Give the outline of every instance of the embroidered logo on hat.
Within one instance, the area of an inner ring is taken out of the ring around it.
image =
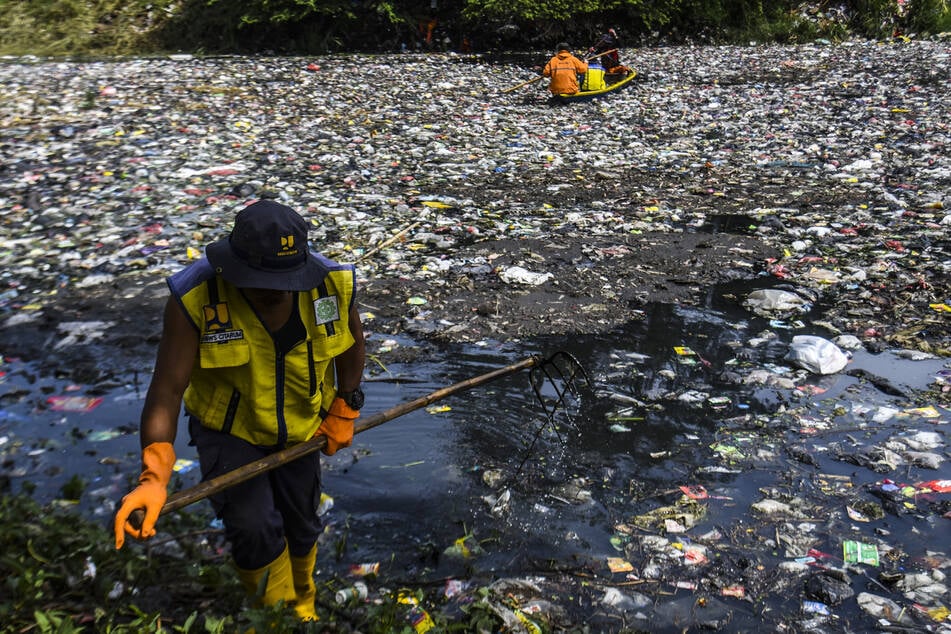
[[[277,272],[299,266],[305,261],[305,254],[295,246],[298,242],[306,244],[306,224],[295,214],[278,214],[267,208],[259,209],[247,208],[239,214],[230,237],[230,245],[235,254],[249,265],[260,270]]]
[[[281,236],[281,243],[282,251],[278,253],[278,256],[296,255],[298,252],[296,248],[294,248],[295,240],[294,235]]]
[[[323,270],[318,261],[309,255],[308,244],[308,222],[291,208],[272,200],[262,200],[244,208],[237,215],[230,235],[209,245],[206,249],[208,259],[215,271],[227,281],[240,287],[250,287],[280,290],[307,290],[322,276]]]

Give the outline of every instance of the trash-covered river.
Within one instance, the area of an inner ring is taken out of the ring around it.
[[[830,376],[808,372],[787,359],[794,328],[789,321],[752,316],[727,299],[735,289],[719,288],[702,308],[649,304],[640,319],[606,335],[444,348],[427,361],[387,364],[371,357],[366,374],[366,417],[534,355],[571,354],[585,370],[569,381],[570,363],[550,367],[549,378],[536,382],[547,409],[541,407],[527,369],[451,395],[358,435],[352,448],[325,460],[326,532],[319,569],[345,578],[351,565],[379,565],[369,589],[403,583],[440,588],[431,610],[457,610],[478,586],[494,588],[501,612],[555,624],[586,623],[603,632],[631,627],[672,632],[691,628],[862,631],[886,627],[933,628],[946,617],[951,470],[945,460],[948,413],[922,396],[951,380],[951,363],[919,352],[851,350],[846,369]],[[138,463],[136,421],[146,387],[134,379],[95,394],[36,373],[24,362],[5,360],[0,447],[13,491],[31,489],[39,500],[61,499],[73,486],[86,513],[106,523]],[[180,433],[178,472],[183,487],[195,484],[196,455]],[[411,339],[387,339],[385,349],[415,346]],[[338,561],[333,544],[344,537],[348,546]],[[573,388],[553,410],[557,389]],[[809,333],[809,326],[797,323],[796,334]]]
[[[331,56],[315,59],[175,56],[144,60],[4,60],[0,80],[9,98],[0,103],[0,264],[0,490],[73,505],[104,525],[139,469],[137,426],[158,334],[164,277],[201,256],[203,246],[227,230],[237,208],[259,197],[274,197],[301,210],[313,223],[310,239],[332,258],[357,262],[368,341],[365,417],[530,357],[569,353],[585,368],[554,413],[542,408],[526,370],[447,397],[359,435],[351,448],[325,460],[325,535],[318,565],[323,578],[350,580],[351,565],[379,572],[366,580],[371,598],[401,585],[429,588],[427,610],[451,614],[482,593],[510,631],[639,629],[659,632],[697,629],[798,631],[947,630],[951,469],[947,463],[948,346],[949,196],[947,89],[951,52],[943,39],[910,43],[625,49],[623,59],[638,69],[638,80],[623,92],[576,109],[549,107],[539,81],[521,93],[503,91],[533,76],[531,64],[452,56]],[[177,443],[179,486],[194,485],[198,466],[183,426]],[[557,373],[538,385],[548,407],[565,379]],[[537,337],[566,331],[602,334]],[[208,516],[209,540],[220,535]]]

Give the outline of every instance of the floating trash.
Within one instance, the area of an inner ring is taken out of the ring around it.
[[[647,48],[629,51],[643,82],[591,111],[554,112],[524,93],[495,97],[501,76],[523,69],[442,55],[319,59],[170,57],[146,60],[10,61],[0,69],[6,92],[0,111],[6,178],[0,179],[3,355],[0,483],[58,486],[63,478],[62,447],[93,442],[69,454],[106,472],[99,496],[116,490],[115,471],[136,472],[134,450],[103,450],[132,441],[138,399],[97,401],[105,393],[142,394],[154,352],[165,276],[197,259],[243,204],[270,195],[306,212],[315,244],[333,258],[357,262],[362,316],[373,323],[373,375],[394,381],[380,385],[380,401],[405,397],[411,360],[440,378],[542,331],[574,340],[605,384],[580,417],[583,435],[559,419],[535,437],[535,414],[502,389],[471,409],[452,404],[462,432],[426,415],[346,467],[325,472],[325,485],[347,505],[348,528],[361,550],[342,553],[341,571],[392,558],[401,575],[449,561],[474,576],[451,588],[453,602],[484,600],[510,631],[571,629],[556,596],[615,627],[621,619],[640,630],[747,629],[923,628],[946,624],[948,485],[948,254],[946,41]],[[398,339],[406,334],[476,345],[434,361],[425,345]],[[422,464],[418,456],[392,456],[408,439],[442,458]],[[22,350],[50,371],[24,375],[9,364]],[[93,431],[88,411],[109,406],[114,425]],[[784,357],[800,336],[821,338],[801,358]],[[408,623],[421,632],[432,621],[415,598]],[[459,525],[493,539],[453,541]],[[103,297],[112,302],[106,319],[85,312]],[[928,391],[910,387],[916,366],[928,377]],[[535,579],[516,575],[549,562],[553,568]],[[177,477],[195,477],[197,469],[182,456]],[[717,275],[703,270],[705,253],[717,253]],[[329,520],[334,498],[323,494],[319,512]],[[314,92],[321,85],[347,85],[345,93]],[[706,282],[711,277],[732,286],[726,294]],[[95,386],[79,396],[66,385]]]
[[[72,412],[89,412],[97,408],[103,401],[103,397],[67,396],[49,396],[47,401],[53,411]]]

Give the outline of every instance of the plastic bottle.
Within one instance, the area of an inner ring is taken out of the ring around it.
[[[335,595],[335,599],[337,603],[342,605],[347,603],[354,599],[362,600],[367,598],[368,592],[366,584],[361,581],[357,581],[353,586],[337,591]]]

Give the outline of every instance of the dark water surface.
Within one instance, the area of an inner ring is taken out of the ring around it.
[[[939,409],[937,418],[908,411],[932,405],[916,396],[950,367],[946,359],[907,360],[891,352],[856,351],[848,370],[860,369],[880,378],[878,387],[856,375],[796,376],[782,359],[792,335],[816,331],[748,316],[717,292],[707,308],[649,305],[641,320],[609,334],[445,348],[428,361],[389,364],[383,352],[368,361],[366,416],[534,355],[563,350],[577,357],[593,381],[549,419],[537,402],[526,370],[447,398],[358,435],[352,448],[325,460],[324,487],[335,503],[325,518],[329,530],[318,568],[342,575],[351,564],[380,562],[380,584],[441,584],[447,579],[472,580],[477,584],[511,576],[545,580],[546,599],[583,619],[614,612],[614,620],[672,632],[692,618],[684,607],[701,593],[730,614],[728,629],[742,629],[792,616],[803,619],[803,580],[777,567],[798,558],[774,541],[787,524],[812,533],[811,547],[832,556],[828,564],[840,568],[845,539],[879,544],[882,566],[854,565],[849,568],[852,590],[883,595],[910,606],[899,592],[886,593],[876,576],[883,570],[903,572],[929,570],[926,555],[948,555],[947,494],[913,498],[911,507],[868,522],[850,521],[845,504],[878,499],[871,492],[888,477],[900,484],[951,478],[946,461],[937,470],[906,464],[881,473],[845,459],[877,443],[923,431],[944,434],[949,412]],[[0,425],[1,474],[13,492],[35,487],[36,499],[61,499],[64,485],[79,478],[85,486],[79,507],[105,524],[138,468],[137,422],[146,386],[132,380],[101,395],[103,402],[86,412],[58,412],[39,405],[56,396],[90,396],[83,388],[33,374],[29,363],[6,359]],[[682,500],[680,486],[704,486],[703,516],[684,533],[668,532],[661,526],[637,525],[636,517]],[[653,533],[684,546],[704,542],[708,561],[694,565],[658,558],[636,540]],[[606,586],[646,594],[655,604],[640,611],[650,622],[602,603]],[[749,507],[767,497],[775,499],[803,498],[811,511],[798,518],[764,518]],[[830,609],[836,616],[829,627],[872,627],[853,599]],[[197,460],[182,426],[176,445],[184,486],[195,483]],[[798,380],[794,390],[736,381],[754,368]],[[453,545],[466,536],[483,551],[461,557]],[[629,561],[633,571],[611,573],[606,562],[613,556]],[[347,550],[338,562],[328,546],[346,534]],[[829,475],[849,484],[844,494],[829,491]],[[761,345],[750,344],[767,330],[777,337]],[[745,597],[725,596],[732,585],[741,587]],[[413,346],[413,341],[394,339],[390,346]],[[695,355],[678,354],[676,347],[689,347]],[[886,545],[897,549],[886,562]],[[381,344],[371,333],[371,349]]]

